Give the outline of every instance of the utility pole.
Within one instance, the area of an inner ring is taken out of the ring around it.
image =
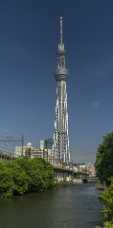
[[[24,150],[23,152],[24,146],[24,135],[22,135],[21,138],[21,147],[22,149],[21,154],[22,158],[24,154],[23,155]]]

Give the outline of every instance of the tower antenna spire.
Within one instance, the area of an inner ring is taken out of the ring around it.
[[[63,17],[61,15],[60,20],[60,44],[63,44]]]
[[[58,44],[57,59],[57,63],[55,75],[55,79],[57,84],[56,87],[56,97],[55,116],[54,129],[53,144],[54,158],[54,162],[59,164],[64,163],[69,164],[70,162],[70,153],[69,142],[68,123],[68,116],[67,97],[67,82],[66,82],[68,78],[68,70],[66,64],[66,59],[64,46],[63,35],[63,19],[64,18],[60,17],[60,39]]]

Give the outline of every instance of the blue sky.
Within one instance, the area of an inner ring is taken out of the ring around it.
[[[46,1],[34,0],[1,0],[0,3],[0,135],[8,134],[9,135],[19,135],[23,134],[31,141],[36,144],[43,138],[51,136],[53,132],[55,97],[55,91],[56,83],[54,78],[54,74],[56,65],[56,53],[58,38],[59,15],[64,17],[64,24],[65,46],[67,50],[67,59],[69,71],[68,90],[69,112],[70,134],[70,144],[72,152],[72,159],[75,161],[94,161],[96,152],[98,145],[101,141],[103,135],[113,130],[113,12],[113,0],[75,0],[71,1],[59,0],[55,1],[51,0]]]

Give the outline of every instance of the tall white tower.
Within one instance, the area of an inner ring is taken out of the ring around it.
[[[65,51],[63,37],[63,19],[64,18],[60,17],[60,41],[58,45],[57,56],[57,63],[55,75],[56,83],[56,101],[55,114],[54,131],[54,135],[53,139],[54,141],[53,145],[54,157],[54,162],[57,163],[64,163],[69,164],[70,162],[70,154],[69,143],[68,124],[68,118],[67,99],[67,94],[66,83],[68,76],[68,71],[66,65]]]

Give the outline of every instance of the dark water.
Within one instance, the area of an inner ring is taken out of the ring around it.
[[[64,187],[51,191],[45,193],[28,195],[23,197],[24,198],[19,198],[11,200],[0,201],[0,228],[92,228],[99,224],[100,220],[100,210],[101,206],[98,200],[98,193],[96,190],[94,185],[90,184],[79,184],[79,185]]]

